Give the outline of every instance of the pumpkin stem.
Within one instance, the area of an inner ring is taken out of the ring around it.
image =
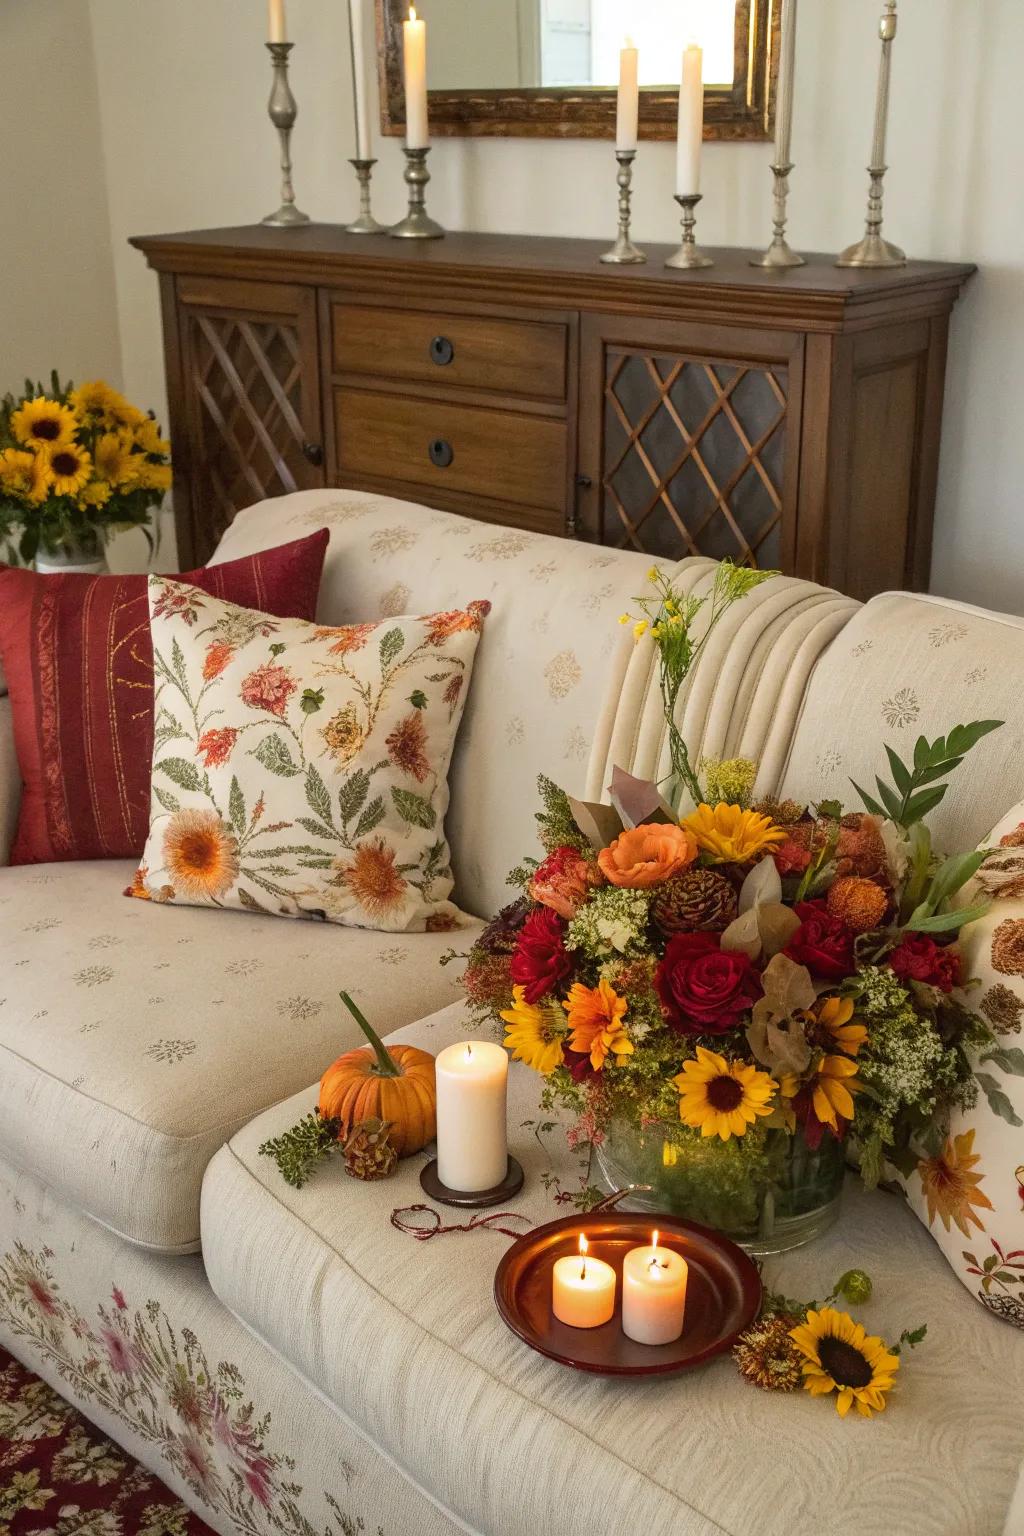
[[[376,1055],[377,1061],[376,1074],[385,1077],[397,1077],[402,1075],[401,1070],[387,1051],[382,1041],[347,992],[343,991],[339,994],[343,1002],[356,1021]]]

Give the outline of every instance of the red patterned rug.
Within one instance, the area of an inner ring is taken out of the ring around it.
[[[214,1536],[210,1528],[160,1481],[106,1437],[42,1381],[0,1347],[0,1536]]]

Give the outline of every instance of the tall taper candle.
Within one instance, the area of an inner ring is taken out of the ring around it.
[[[268,33],[268,41],[272,43],[282,43],[287,41],[285,11],[284,0],[269,0]]]
[[[350,45],[352,73],[353,102],[356,142],[355,160],[368,160],[372,158],[372,150],[363,29],[363,0],[349,0]]]
[[[682,198],[699,194],[704,110],[703,79],[703,50],[695,43],[691,43],[683,52],[678,111],[676,181],[676,195]]]
[[[405,143],[407,148],[414,149],[428,148],[430,143],[428,121],[426,73],[426,37],[425,22],[417,17],[414,5],[410,6],[408,19],[403,23],[403,61],[406,119]]]
[[[777,131],[776,135],[775,160],[778,165],[786,165],[790,163],[797,24],[797,0],[787,0],[783,10],[781,52],[776,110]]]
[[[628,36],[620,53],[620,73],[617,100],[616,131],[616,152],[622,153],[636,150],[638,139],[638,51]]]

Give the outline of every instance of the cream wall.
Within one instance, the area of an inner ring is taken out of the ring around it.
[[[1024,520],[1020,514],[1024,461],[1020,379],[1024,366],[1024,99],[1018,76],[1024,52],[1023,0],[903,0],[894,71],[887,232],[918,256],[977,260],[981,268],[955,316],[932,585],[941,593],[1018,612],[1024,611]],[[275,149],[265,111],[269,72],[261,38],[265,12],[260,0],[89,0],[95,40],[125,384],[134,397],[155,403],[163,397],[156,283],[126,242],[129,234],[252,221],[276,203]],[[796,245],[834,251],[859,235],[862,227],[876,68],[878,0],[807,0],[801,5],[791,232]],[[440,141],[432,154],[431,210],[450,227],[604,237],[614,231],[615,191],[610,148],[602,143],[519,141]],[[341,220],[353,213],[352,134],[345,0],[289,0],[290,27],[297,44],[292,74],[301,112],[294,145],[299,203],[321,220]],[[765,244],[769,228],[769,146],[709,145],[700,233],[708,242]],[[644,145],[636,173],[636,238],[670,240],[676,231],[671,145]],[[392,140],[382,144],[376,175],[378,217],[396,218],[403,204],[399,149]]]

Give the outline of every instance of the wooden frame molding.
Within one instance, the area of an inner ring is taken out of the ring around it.
[[[584,87],[571,90],[545,89],[429,91],[430,131],[437,136],[526,137],[613,139],[615,126],[616,90]],[[705,90],[705,140],[766,140],[773,134],[782,7],[787,0],[736,0],[735,70],[732,88]],[[379,85],[382,130],[385,135],[402,136],[406,124],[401,58],[401,22],[407,11],[406,0],[376,0]],[[648,140],[673,140],[676,134],[678,93],[675,89],[645,89],[640,92],[640,138]]]

